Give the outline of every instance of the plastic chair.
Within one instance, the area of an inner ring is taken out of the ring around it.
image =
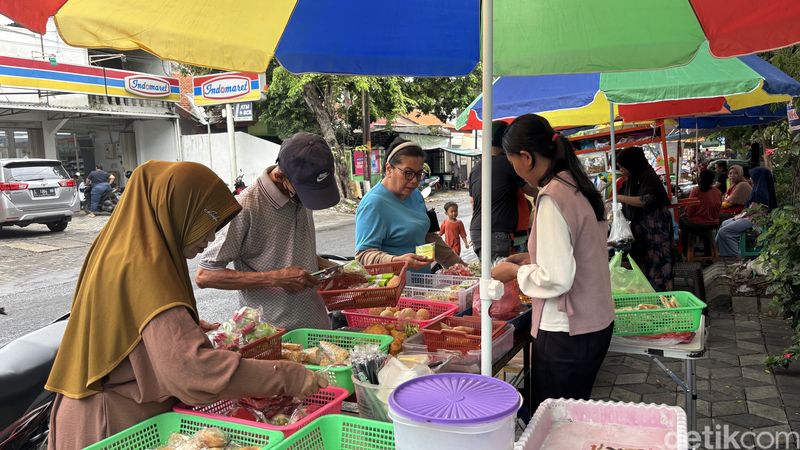
[[[739,240],[739,252],[741,257],[746,258],[754,258],[760,255],[762,249],[755,244],[758,234],[758,230],[752,229],[741,234]]]
[[[715,229],[709,229],[701,232],[697,231],[687,231],[688,235],[688,247],[686,250],[687,258],[687,262],[703,262],[707,261],[712,262],[718,258],[718,250],[714,242]],[[695,253],[695,239],[700,237],[704,247],[704,256],[697,256]]]

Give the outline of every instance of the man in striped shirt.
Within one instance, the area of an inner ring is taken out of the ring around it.
[[[327,143],[319,136],[308,133],[299,133],[284,141],[278,156],[277,165],[268,167],[252,186],[245,189],[238,197],[243,209],[220,234],[203,254],[196,276],[197,285],[202,288],[213,288],[239,291],[240,305],[263,308],[263,319],[272,324],[289,329],[304,328],[330,328],[330,321],[324,304],[316,290],[317,283],[311,273],[334,264],[317,256],[315,232],[312,210],[326,209],[339,203],[339,195],[335,180],[333,155]],[[229,263],[233,263],[233,269],[228,268]]]

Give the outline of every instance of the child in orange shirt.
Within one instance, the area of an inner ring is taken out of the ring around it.
[[[453,202],[447,202],[444,207],[447,218],[441,223],[440,228],[439,235],[443,235],[445,243],[459,256],[461,252],[461,239],[463,239],[467,248],[471,245],[468,240],[463,222],[457,219],[458,215],[458,205]]]

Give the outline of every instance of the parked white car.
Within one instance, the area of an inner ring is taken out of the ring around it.
[[[33,223],[44,224],[52,231],[56,232],[65,230],[73,215],[80,210],[80,202],[75,181],[58,160],[21,158],[23,159],[0,159],[0,227],[14,225],[24,227]]]

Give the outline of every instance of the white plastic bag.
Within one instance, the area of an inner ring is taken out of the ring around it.
[[[617,247],[621,247],[628,243],[633,241],[633,237],[630,225],[630,221],[626,219],[622,211],[622,206],[619,202],[613,205],[611,226],[607,244]]]

